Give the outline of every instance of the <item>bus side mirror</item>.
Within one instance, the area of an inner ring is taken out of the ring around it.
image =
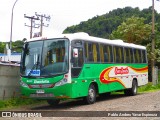
[[[78,50],[79,49],[75,48],[73,50],[73,58],[78,58]]]

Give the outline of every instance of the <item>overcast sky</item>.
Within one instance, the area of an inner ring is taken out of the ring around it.
[[[24,18],[24,14],[31,16],[35,15],[35,11],[36,13],[50,15],[51,19],[49,23],[49,27],[44,27],[44,35],[62,33],[65,28],[69,26],[78,24],[82,21],[86,21],[91,18],[97,15],[101,15],[118,8],[123,8],[127,6],[129,6],[134,7],[132,8],[139,7],[142,11],[142,9],[147,8],[152,5],[152,0],[18,0],[14,8],[13,25],[13,41],[17,40],[21,40],[24,38],[29,38],[30,31],[29,27],[24,26],[24,22],[25,23],[29,25],[30,23],[29,19]],[[11,17],[12,7],[15,1],[16,0],[0,0],[0,41],[4,41],[6,42],[10,41],[11,21]],[[160,2],[159,2],[155,0],[155,8],[160,14]],[[34,32],[37,32],[38,29],[34,29],[33,33]]]

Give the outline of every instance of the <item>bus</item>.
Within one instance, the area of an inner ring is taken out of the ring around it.
[[[147,58],[146,47],[129,43],[124,42],[121,40],[112,40],[106,39],[90,36],[86,33],[63,34],[55,36],[43,37],[34,38],[24,43],[21,59],[20,70],[20,87],[22,96],[31,98],[36,99],[42,99],[46,100],[51,105],[55,105],[59,104],[60,100],[65,99],[70,99],[83,98],[87,104],[92,104],[96,102],[96,97],[99,95],[109,95],[111,92],[123,90],[125,95],[131,95],[133,96],[137,94],[137,88],[148,83],[148,67]]]

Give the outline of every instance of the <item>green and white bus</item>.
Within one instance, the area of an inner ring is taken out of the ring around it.
[[[20,83],[22,97],[23,96],[36,99],[45,99],[51,105],[55,105],[59,103],[63,99],[67,99],[82,98],[89,104],[93,104],[96,100],[96,95],[106,95],[113,91],[123,90],[126,95],[137,95],[137,87],[144,85],[148,83],[148,69],[146,48],[143,46],[123,42],[122,40],[111,40],[94,37],[90,36],[86,33],[75,33],[73,34],[64,34],[46,38],[43,37],[39,38],[34,38],[26,42],[24,46],[22,54],[20,72],[21,70],[21,78]]]

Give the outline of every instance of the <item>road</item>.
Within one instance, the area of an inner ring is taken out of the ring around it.
[[[36,106],[32,106],[20,109],[23,110],[54,110],[59,111],[57,110],[74,111],[149,111],[147,110],[154,111],[160,111],[160,91],[155,91],[157,92],[143,93],[139,93],[138,95],[134,96],[126,96],[122,94],[120,95],[112,95],[109,97],[103,98],[97,97],[97,100],[95,104],[87,105],[82,101],[84,100],[77,100],[61,102],[58,106],[54,107],[52,107],[47,104]]]
[[[30,110],[34,112],[35,111],[48,111],[44,114],[47,116],[53,116],[53,113],[57,111],[97,111],[107,111],[105,112],[114,111],[112,112],[117,111],[160,111],[160,91],[155,91],[157,92],[141,93],[137,94],[139,95],[133,96],[126,96],[122,94],[120,95],[111,95],[110,97],[102,98],[98,97],[96,102],[95,104],[87,105],[81,100],[66,101],[61,102],[58,106],[54,107],[49,106],[47,103],[46,103],[39,105],[33,105],[17,108],[16,110],[22,111],[26,111]],[[160,120],[160,117],[153,117],[154,120]],[[88,120],[89,119],[100,119],[96,117],[92,118],[90,117],[86,119]],[[134,116],[133,120],[137,120],[140,118],[135,117]],[[147,120],[151,120],[150,116],[149,118],[143,118],[143,119]],[[61,118],[54,117],[56,118],[54,119],[63,119],[63,117]],[[83,118],[79,117],[75,119],[81,119]],[[90,114],[96,114],[96,112],[94,112]],[[116,120],[117,120],[117,116],[116,118],[112,118]],[[74,114],[78,114],[78,112],[77,112]],[[102,119],[105,119],[103,116]],[[69,117],[68,120],[70,120],[70,118]],[[74,119],[73,116],[72,119]],[[65,120],[67,119],[67,118],[65,118]],[[128,118],[125,119],[128,120]],[[141,118],[143,117],[139,117]],[[50,112],[51,111],[53,112]]]

